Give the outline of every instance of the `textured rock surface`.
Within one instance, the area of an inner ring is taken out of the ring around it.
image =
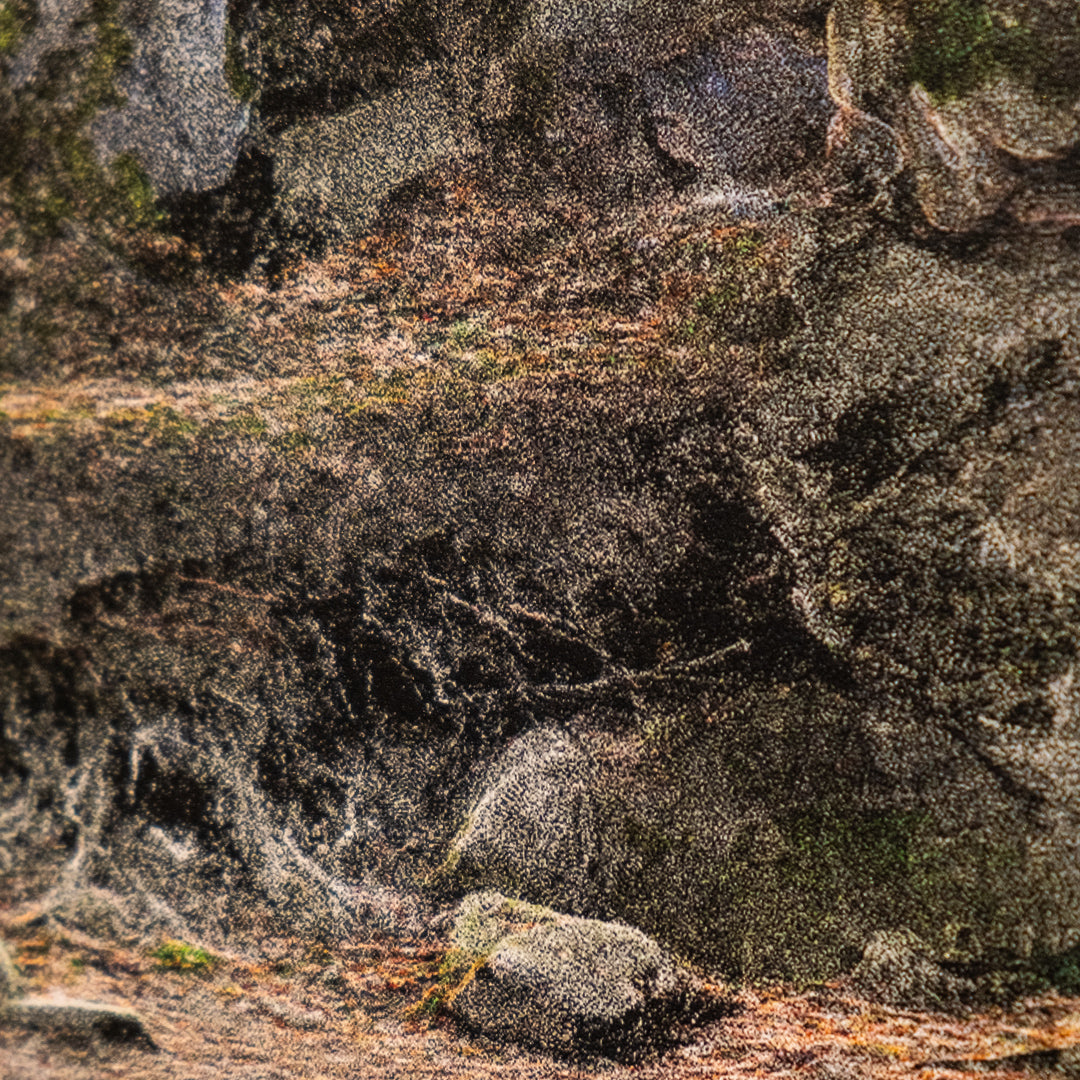
[[[359,234],[391,192],[449,158],[487,154],[493,174],[528,191],[571,191],[598,213],[618,213],[690,181],[753,187],[782,180],[821,157],[830,108],[825,90],[824,51],[816,34],[793,26],[799,5],[757,13],[770,24],[756,29],[748,9],[622,2],[585,5],[506,5],[360,6],[354,14],[302,5],[287,13],[254,9],[242,24],[252,26],[249,66],[262,124],[247,153],[265,162],[272,181],[246,158],[216,199],[198,206],[198,214],[222,219],[227,228],[202,227],[196,237],[205,248],[228,259],[224,249],[254,246],[264,253],[285,248],[320,251],[328,241]],[[252,210],[260,220],[256,239],[230,240],[229,228],[249,229]],[[295,34],[307,34],[312,50],[296,52]]]
[[[696,168],[701,182],[733,181],[750,186],[778,180],[815,161],[825,150],[825,129],[834,111],[828,99],[825,58],[814,54],[789,35],[761,30],[737,36],[717,37],[702,50],[681,56],[663,67],[652,67],[644,76],[645,93],[659,145],[672,156]]]
[[[860,992],[884,1003],[900,1007],[933,1008],[955,1008],[972,1001],[976,993],[976,986],[972,981],[952,974],[933,961],[925,944],[910,932],[891,931],[876,933],[866,947],[861,961],[853,973],[854,984]]]
[[[569,736],[547,728],[526,734],[510,744],[492,768],[482,794],[468,816],[466,826],[452,846],[448,860],[453,878],[469,885],[491,887],[535,898],[565,911],[581,913],[594,911],[598,898],[598,875],[602,872],[594,810],[596,770],[582,750]]]
[[[875,764],[938,821],[954,866],[928,891],[1010,929],[1013,946],[1033,937],[1063,948],[1073,940],[1060,919],[1078,895],[1071,849],[1077,820],[1074,766],[1080,718],[1075,686],[1080,489],[1076,468],[1079,433],[1074,402],[1077,368],[1078,268],[1069,242],[1012,239],[973,258],[956,258],[901,244],[867,247],[865,258],[836,268],[835,288],[749,406],[755,436],[746,449],[763,498],[797,570],[793,598],[814,635],[849,659],[854,677],[878,695],[860,723]],[[974,868],[960,869],[966,858],[992,857],[994,869],[975,886]]]
[[[99,157],[106,161],[123,154],[133,154],[159,193],[208,189],[223,182],[230,174],[250,119],[248,108],[227,80],[226,31],[226,0],[163,0],[136,11],[133,5],[118,4],[114,12],[105,4],[92,13],[80,0],[54,0],[42,6],[36,28],[19,47],[10,73],[14,86],[31,83],[56,70],[67,49],[84,54],[97,50],[102,58],[98,69],[114,78],[119,101],[90,118],[89,130]]]
[[[137,1012],[132,1009],[71,999],[59,995],[52,997],[28,997],[8,1004],[0,1009],[0,1023],[29,1028],[51,1035],[59,1034],[80,1039],[98,1038],[111,1042],[129,1042],[152,1046],[152,1042]]]
[[[556,15],[464,31],[452,57],[401,55],[403,64],[283,99],[262,133],[282,155],[244,158],[264,186],[263,239],[286,249],[266,279],[216,285],[174,265],[162,235],[135,234],[131,260],[44,184],[29,193],[49,212],[3,249],[5,322],[20,338],[0,422],[4,524],[0,871],[59,920],[101,927],[103,935],[197,924],[219,938],[251,928],[252,912],[294,932],[348,933],[359,923],[417,925],[424,901],[399,897],[441,864],[480,774],[530,729],[574,730],[597,765],[597,801],[587,808],[555,753],[533,757],[546,784],[522,803],[496,779],[483,815],[543,854],[539,870],[485,823],[467,860],[571,903],[588,884],[598,911],[627,918],[683,954],[735,975],[817,977],[853,964],[870,930],[907,924],[936,949],[947,925],[975,925],[987,946],[1024,957],[1070,951],[1080,934],[1078,616],[1078,234],[1066,221],[983,220],[1000,204],[1069,178],[1072,90],[1037,63],[1028,76],[991,39],[1021,40],[983,4],[962,4],[977,15],[934,40],[975,50],[935,68],[921,30],[905,37],[902,5],[837,5],[833,20],[834,154],[852,182],[736,221],[716,202],[618,217],[670,165],[669,193],[701,160],[649,126],[648,96],[613,44],[641,30],[649,5],[575,13],[565,37],[597,48],[562,52]],[[508,112],[488,115],[470,98],[497,167],[521,168],[516,187],[464,166],[399,192],[375,234],[315,264],[287,255],[288,233],[325,228],[323,242],[363,228],[374,203],[443,146],[446,88],[457,78],[480,91],[508,89]],[[699,42],[696,7],[658,21],[655,60],[685,116],[725,47],[778,35],[814,57],[814,29],[714,25]],[[1031,19],[1035,44],[1059,27],[1054,64],[1072,56],[1066,8],[1050,3]],[[49,143],[39,112],[22,146],[86,164],[71,129]],[[912,92],[925,122],[958,152],[922,161]],[[355,145],[380,160],[345,197]],[[949,230],[984,222],[976,235],[946,238],[927,228],[924,211]],[[453,65],[497,39],[482,71]],[[439,89],[403,90],[416,70],[432,71]],[[537,26],[552,49],[513,52]],[[148,296],[191,299],[142,312]]]
[[[249,109],[229,82],[226,69],[226,0],[163,0],[150,6],[147,18],[132,20],[134,49],[131,61],[119,79],[119,89],[126,99],[122,108],[105,111],[91,126],[100,153],[111,157],[126,152],[136,156],[158,192],[201,191],[223,183],[233,168],[250,118]]]
[[[373,219],[383,201],[396,188],[438,165],[477,147],[466,117],[432,84],[430,78],[412,88],[399,88],[335,116],[292,126],[269,148],[274,161],[274,243],[289,237],[319,236],[320,242],[359,234]]]
[[[517,905],[494,892],[469,896],[459,914],[455,942],[460,947],[482,945],[482,958],[452,1000],[452,1011],[464,1023],[494,1037],[534,1045],[552,1052],[572,1056],[598,1053],[630,1061],[669,1041],[673,1025],[690,1011],[697,993],[693,979],[664,949],[641,932],[625,925],[558,915],[549,910]],[[526,921],[526,927],[506,933],[507,923]]]
[[[17,997],[21,991],[21,978],[4,943],[0,940],[0,1009],[8,999]]]
[[[970,230],[1006,205],[1021,217],[1080,218],[1080,196],[1071,159],[1080,142],[1080,84],[1075,73],[1080,37],[1075,5],[1060,1],[1036,6],[1019,2],[953,2],[934,6],[917,2],[889,5],[852,0],[838,0],[830,12],[829,49],[830,82],[835,99],[845,113],[868,113],[891,126],[902,151],[918,204],[932,225],[943,230]]]

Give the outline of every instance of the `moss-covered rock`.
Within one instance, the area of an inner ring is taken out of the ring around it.
[[[869,114],[893,128],[913,182],[915,198],[932,226],[957,232],[974,227],[1008,204],[1022,218],[1077,213],[1080,195],[1071,184],[1067,160],[1080,142],[1078,59],[1080,55],[1080,27],[1075,5],[1065,2],[1034,5],[1016,1],[989,3],[979,0],[915,0],[889,3],[840,0],[829,15],[830,84],[842,111]],[[851,141],[840,125],[834,128],[834,144]]]
[[[903,804],[929,815],[907,848],[915,906],[928,915],[915,929],[926,937],[951,922],[985,926],[987,942],[1024,953],[1033,940],[1070,945],[1078,889],[1069,852],[1077,813],[1072,766],[1076,748],[1077,562],[1073,536],[1080,534],[1074,461],[1079,433],[1060,389],[1075,379],[1077,268],[1070,246],[1012,239],[980,257],[957,258],[882,239],[854,263],[836,264],[830,300],[809,311],[809,325],[750,398],[755,442],[747,450],[760,495],[798,569],[792,597],[814,635],[845,663],[866,694],[857,726],[867,759]]]
[[[110,158],[121,154],[134,156],[158,193],[205,190],[222,183],[233,169],[250,120],[250,110],[241,88],[237,89],[235,73],[230,82],[226,5],[205,0],[167,0],[152,7],[149,17],[129,12],[118,2],[115,19],[118,30],[131,36],[130,54],[115,77],[123,102],[105,109],[93,120],[90,130],[99,154]]]
[[[70,213],[77,191],[108,181],[100,166],[118,159],[125,162],[116,192],[118,198],[133,166],[157,193],[206,188],[221,182],[234,164],[249,117],[248,108],[230,90],[225,73],[225,5],[186,0],[151,7],[149,15],[124,0],[97,0],[89,5],[67,0],[56,6],[47,25],[35,24],[26,5],[4,5],[9,44],[0,50],[10,71],[14,129],[29,145],[8,156],[7,169],[22,176],[27,198],[35,189],[35,175],[53,189],[54,213]]]

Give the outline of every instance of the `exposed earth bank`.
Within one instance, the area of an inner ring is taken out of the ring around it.
[[[832,980],[853,969],[879,930],[919,935],[928,956],[974,988],[952,1006],[986,1009],[1078,989],[1080,636],[1080,218],[1076,215],[1076,86],[1037,50],[1072,56],[1076,18],[1061,4],[1026,22],[1019,5],[980,5],[927,39],[920,5],[787,4],[759,16],[687,5],[673,22],[635,3],[585,6],[568,24],[539,4],[491,21],[390,4],[347,31],[325,12],[234,5],[226,21],[200,23],[215,93],[246,104],[207,114],[202,148],[249,124],[201,181],[139,165],[136,57],[172,56],[152,27],[104,4],[69,29],[88,45],[62,86],[31,17],[3,49],[4,113],[13,120],[14,168],[4,173],[2,465],[0,873],[13,918],[39,919],[50,949],[111,941],[132,957],[167,936],[252,958],[286,935],[328,947],[383,933],[386,946],[437,934],[446,908],[474,889],[494,889],[577,916],[628,922],[706,974],[731,981]],[[304,69],[287,45],[305,18],[328,58]],[[357,59],[355,86],[335,81],[337,48]],[[388,41],[398,67],[363,66]],[[1005,138],[1020,117],[1030,138]]]

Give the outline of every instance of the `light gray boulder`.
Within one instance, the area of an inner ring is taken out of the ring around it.
[[[547,909],[506,899],[498,893],[472,894],[460,905],[453,940],[464,955],[476,957],[463,982],[451,995],[450,1010],[463,1023],[497,1039],[528,1044],[553,1053],[572,1057],[599,1054],[619,1060],[635,1060],[671,1042],[673,1026],[702,1014],[709,1004],[698,981],[653,939],[630,926],[563,915]]]
[[[452,879],[467,887],[492,887],[532,897],[574,913],[593,913],[597,902],[597,876],[601,870],[593,794],[596,770],[581,746],[567,734],[549,728],[528,732],[511,743],[491,767],[488,780],[451,849],[446,865]]]
[[[227,0],[158,0],[135,11],[123,7],[116,25],[106,33],[85,16],[87,5],[79,0],[48,0],[41,4],[35,30],[22,43],[11,67],[11,82],[17,87],[34,83],[49,69],[50,55],[70,49],[81,56],[119,48],[130,56],[118,64],[115,82],[123,103],[104,109],[90,122],[89,133],[103,163],[127,153],[136,159],[159,194],[209,189],[224,182],[232,169],[250,119],[250,109],[230,85],[227,70]]]
[[[226,0],[158,0],[131,28],[134,44],[133,58],[118,81],[127,102],[121,107],[104,111],[91,128],[99,153],[107,159],[127,152],[136,157],[159,193],[206,190],[224,182],[234,165],[251,116],[248,108],[229,84],[226,68]]]

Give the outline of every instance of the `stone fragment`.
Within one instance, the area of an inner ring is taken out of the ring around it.
[[[56,996],[52,997],[30,997],[10,1003],[0,1012],[0,1023],[36,1030],[51,1035],[60,1035],[82,1039],[98,1038],[111,1042],[138,1043],[147,1048],[153,1048],[154,1044],[137,1012],[128,1008]]]

